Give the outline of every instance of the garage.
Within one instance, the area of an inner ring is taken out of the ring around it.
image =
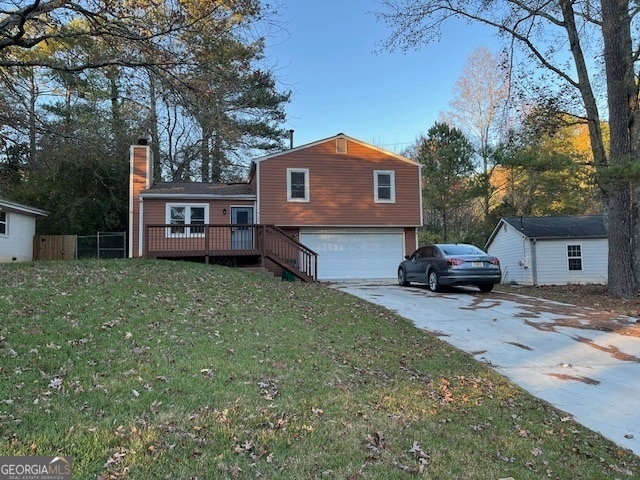
[[[318,253],[318,280],[369,279],[387,279],[396,277],[397,268],[404,255],[404,233],[402,229],[300,229],[300,242]]]

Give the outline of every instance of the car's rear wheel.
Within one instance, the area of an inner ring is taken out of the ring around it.
[[[494,285],[492,284],[481,284],[483,285],[478,285],[479,290],[484,293],[488,293],[492,291],[494,287]]]
[[[398,282],[400,286],[409,286],[410,282],[406,280],[406,272],[404,268],[399,268],[398,271]]]
[[[439,280],[437,272],[434,270],[430,270],[428,273],[428,286],[430,290],[434,292],[438,292],[441,290],[441,286]]]

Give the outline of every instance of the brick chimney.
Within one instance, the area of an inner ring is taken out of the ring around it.
[[[130,165],[129,208],[129,258],[141,257],[143,252],[143,236],[142,201],[140,197],[140,192],[151,187],[153,176],[153,157],[152,152],[145,139],[139,139],[136,145],[130,146]]]

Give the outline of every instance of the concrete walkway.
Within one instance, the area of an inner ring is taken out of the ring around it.
[[[410,320],[418,327],[432,332],[455,347],[472,355],[478,360],[487,364],[526,390],[572,416],[575,420],[640,456],[640,338],[636,319],[579,307],[517,295],[499,293],[481,294],[472,289],[435,294],[422,287],[402,287],[390,282],[346,282],[332,285],[337,289],[386,308]]]

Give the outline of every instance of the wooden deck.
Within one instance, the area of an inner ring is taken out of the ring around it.
[[[317,277],[317,254],[291,237],[274,225],[247,224],[239,225],[204,225],[200,224],[180,225],[145,225],[143,253],[144,258],[180,258],[201,257],[206,262],[228,259],[245,260],[254,257],[261,265],[265,265],[265,260],[269,260],[304,281],[315,281]]]

